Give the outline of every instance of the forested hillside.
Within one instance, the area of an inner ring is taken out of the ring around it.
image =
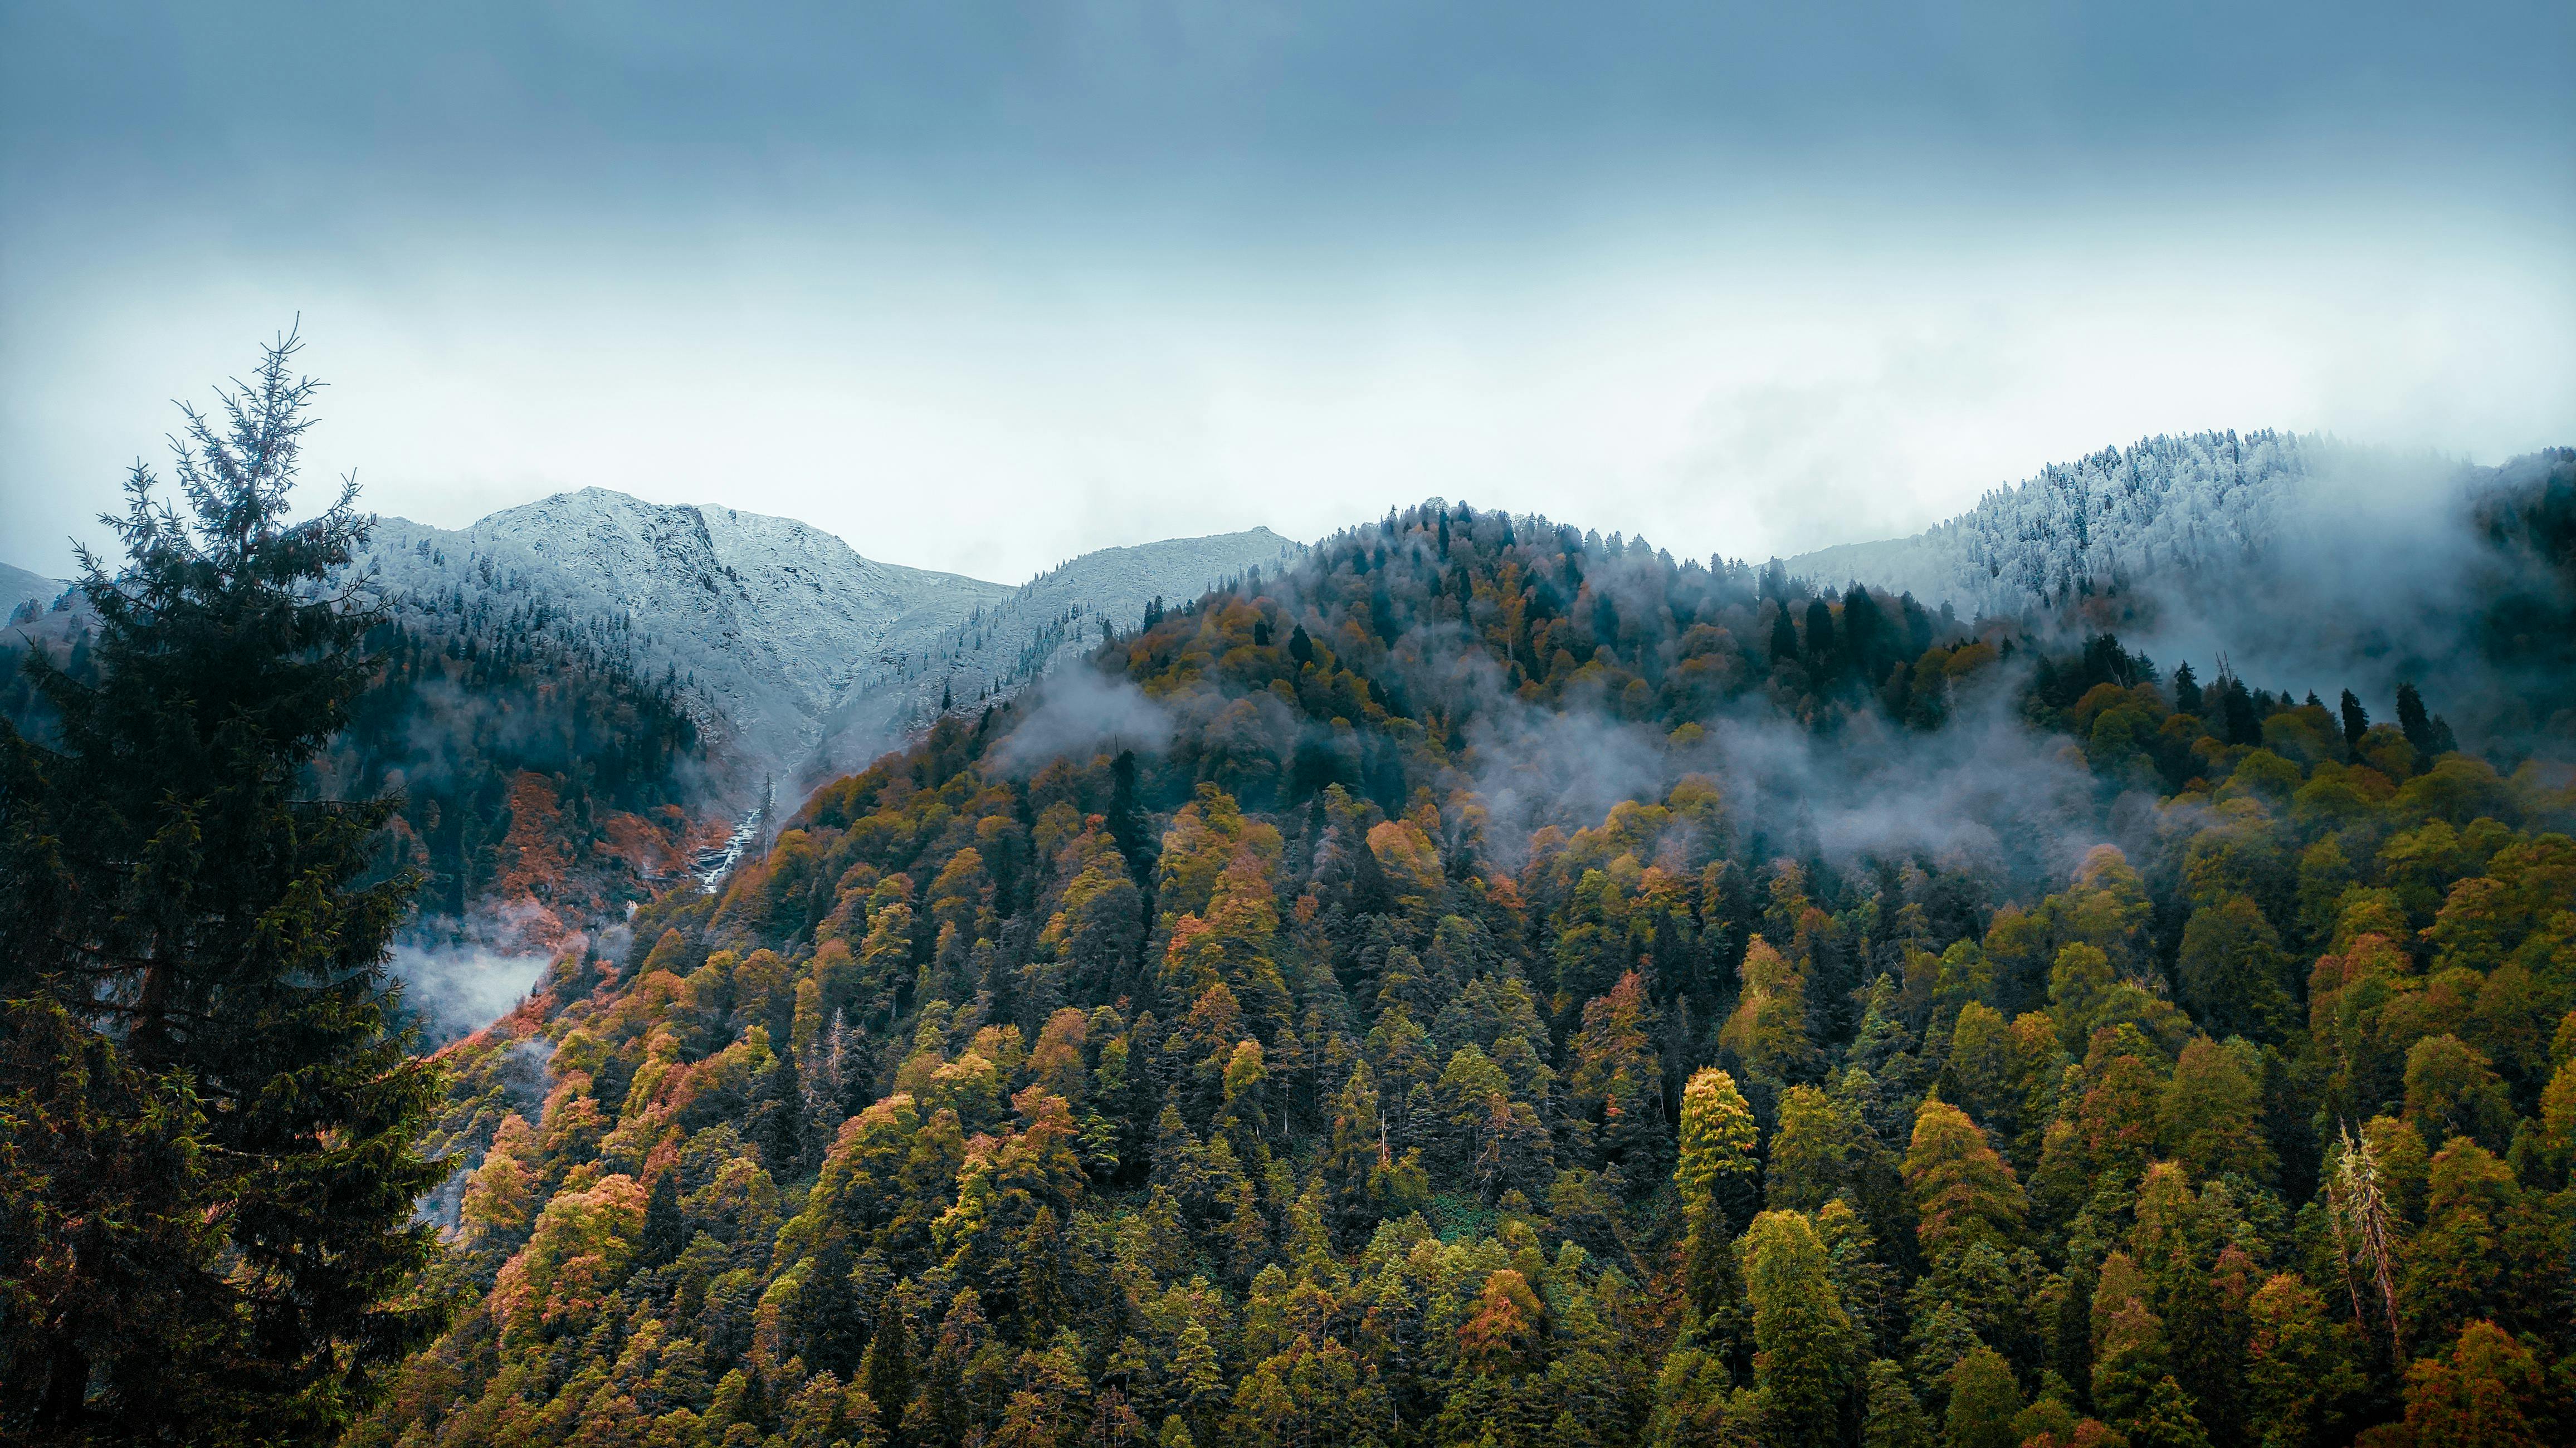
[[[960,719],[821,793],[718,892],[673,888],[636,915],[631,949],[559,960],[527,1008],[446,1054],[457,1080],[435,1143],[465,1175],[443,1284],[463,1310],[351,1440],[361,1444],[1954,1444],[2541,1444],[2576,1434],[2576,840],[2570,770],[2511,738],[2458,738],[2408,689],[2393,721],[2024,622],[1988,623],[1526,520],[1433,504],[1330,539],[1297,568],[1166,613],[1014,704]]]
[[[460,919],[478,911],[510,916],[513,934],[549,944],[682,876],[692,854],[721,836],[698,779],[705,762],[698,731],[674,677],[642,678],[613,635],[569,643],[527,612],[503,615],[458,601],[453,613],[433,607],[382,625],[368,642],[384,667],[322,765],[336,794],[402,791],[392,859],[423,873],[422,914]]]
[[[1837,546],[1787,561],[1789,570],[1914,593],[1922,602],[1999,615],[2072,612],[2157,651],[2205,656],[2222,650],[2249,668],[2351,688],[2385,702],[2401,681],[2440,691],[2463,721],[2493,740],[2545,732],[2576,746],[2576,449],[2548,449],[2489,467],[2307,435],[2266,432],[2161,436],[2097,453],[1986,494],[1974,508],[1910,538]]]
[[[694,853],[723,838],[725,824],[708,812],[703,777],[708,757],[676,676],[646,677],[616,630],[569,628],[534,604],[459,594],[411,600],[372,629],[364,642],[377,670],[315,767],[315,789],[341,799],[400,792],[383,867],[417,869],[425,881],[409,933],[426,938],[468,933],[491,943],[546,948],[682,876]],[[42,738],[48,713],[20,656],[38,648],[76,679],[95,684],[96,614],[74,594],[74,603],[0,636],[0,716]]]
[[[2032,478],[1988,491],[1974,508],[1909,538],[1838,545],[1790,561],[1793,568],[1837,577],[1860,577],[1972,610],[2015,614],[2036,601],[2055,602],[2169,570],[2255,561],[2272,545],[2281,524],[2319,474],[2366,452],[2323,437],[2262,430],[2241,436],[2232,431],[2154,437],[2046,468]]]

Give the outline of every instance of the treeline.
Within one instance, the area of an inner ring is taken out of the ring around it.
[[[2105,637],[2062,651],[2028,630],[1503,516],[1432,505],[1335,538],[1290,574],[1211,595],[1102,645],[1094,664],[1170,730],[1166,747],[1033,754],[1070,725],[1042,699],[942,722],[914,747],[824,790],[717,894],[675,889],[639,912],[631,951],[559,962],[528,1012],[449,1054],[459,1076],[434,1145],[469,1173],[444,1284],[466,1308],[352,1440],[359,1443],[1662,1444],[2543,1444],[2575,1432],[2576,800],[2565,771],[2463,754],[2410,691],[2398,719],[2154,665]],[[1919,731],[1992,710],[2027,720],[2029,760],[2089,777],[2088,852],[2011,851],[1823,849],[1799,819],[1754,809],[1703,772],[1711,720],[1793,720],[1810,736]],[[1656,755],[1620,804],[1582,807],[1586,741]]]

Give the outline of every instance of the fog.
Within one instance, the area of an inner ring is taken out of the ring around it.
[[[2416,683],[2431,710],[2450,719],[2465,746],[2516,757],[2537,749],[2576,755],[2576,738],[2550,716],[2576,703],[2576,682],[2567,671],[2568,640],[2494,638],[2487,615],[2502,599],[2519,598],[2562,620],[2576,618],[2576,574],[2511,538],[2489,537],[2478,509],[2531,489],[2548,466],[2546,457],[2527,457],[2501,468],[2476,468],[2436,454],[2365,448],[2328,450],[2328,464],[2282,500],[2269,537],[2251,560],[2155,575],[2132,585],[2145,616],[2122,636],[2168,671],[2185,661],[2205,680],[2223,663],[2252,687],[2317,694],[2330,704],[2349,687],[2376,720],[2393,720],[2397,684]]]
[[[430,1045],[471,1035],[504,1016],[524,1001],[553,958],[551,954],[507,954],[471,944],[396,944],[388,969],[402,985],[404,1005],[419,1016]]]

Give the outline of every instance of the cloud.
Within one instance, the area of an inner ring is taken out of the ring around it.
[[[1035,707],[1024,714],[993,753],[993,764],[1011,774],[1026,775],[1061,757],[1087,758],[1095,754],[1130,749],[1147,753],[1159,752],[1171,742],[1175,725],[1170,712],[1125,678],[1113,678],[1078,662],[1047,677],[1022,703],[1034,699]]]
[[[2012,712],[2019,684],[1996,678],[1972,693],[1943,729],[1927,733],[1903,729],[1871,711],[1857,711],[1824,736],[1771,717],[1721,718],[1710,725],[1713,768],[1738,829],[1766,833],[1779,853],[1815,852],[1839,866],[1910,858],[1995,870],[2016,878],[2060,878],[2103,839],[2095,782],[2065,739],[2036,734]]]
[[[2472,468],[2434,452],[2324,445],[2315,472],[2280,500],[2252,557],[2159,573],[2134,583],[2141,621],[2121,629],[2124,642],[2153,656],[2166,671],[2187,660],[2205,680],[2222,660],[2252,687],[2317,693],[2331,706],[2342,689],[2353,689],[2374,719],[2393,721],[2395,689],[2402,680],[2420,686],[2431,709],[2446,714],[2467,746],[2516,754],[2541,746],[2553,712],[2576,704],[2576,686],[2564,675],[2564,651],[2518,645],[2516,658],[2491,653],[2485,614],[2502,599],[2516,595],[2561,621],[2576,609],[2576,576],[2516,545],[2500,546],[2487,536],[2476,512],[2483,502],[2531,487],[2550,464],[2533,456],[2497,469]]]
[[[470,944],[427,945],[396,944],[388,969],[402,983],[404,1004],[419,1015],[433,1044],[469,1035],[503,1016],[525,999],[553,957],[545,954],[507,954]]]

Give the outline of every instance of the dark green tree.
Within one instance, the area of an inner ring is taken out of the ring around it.
[[[677,1186],[677,1168],[666,1168],[655,1177],[647,1198],[640,1245],[640,1262],[647,1268],[663,1266],[675,1259],[687,1243],[686,1227]]]
[[[380,1369],[436,1328],[437,1311],[403,1296],[435,1248],[412,1205],[444,1173],[416,1148],[440,1085],[388,1019],[387,941],[408,908],[415,878],[376,870],[376,841],[394,800],[313,798],[307,771],[374,672],[363,643],[379,612],[350,563],[373,521],[356,511],[354,482],[311,518],[288,521],[315,381],[294,375],[289,335],[207,415],[189,407],[173,452],[184,512],[138,462],[115,530],[127,555],[116,571],[84,549],[82,586],[99,617],[95,685],[28,662],[56,723],[45,743],[0,723],[0,1140],[0,1281],[0,1439],[37,1443],[329,1442],[373,1394]]]
[[[2420,756],[2428,759],[2435,752],[2432,725],[2420,695],[2412,682],[2400,682],[2396,696],[2399,728],[2409,743],[2415,748]]]
[[[1784,599],[1774,606],[1769,639],[1770,658],[1775,663],[1794,659],[1798,651],[1798,635]]]

